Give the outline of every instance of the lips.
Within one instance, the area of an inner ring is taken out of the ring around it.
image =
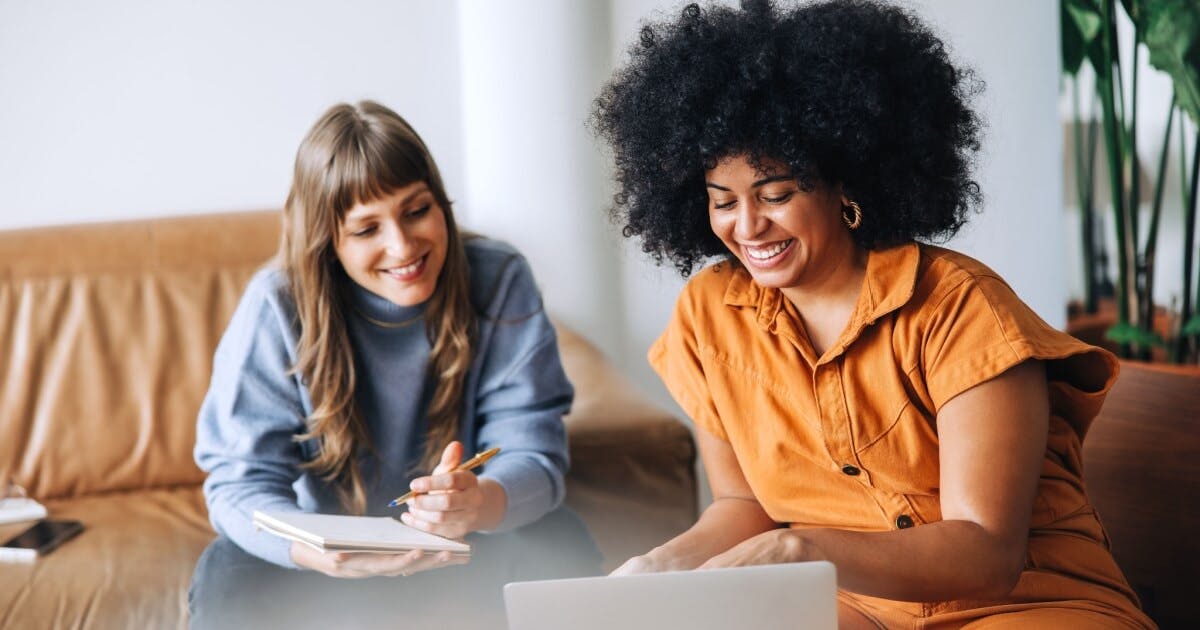
[[[419,278],[424,271],[429,254],[427,253],[415,261],[401,266],[393,267],[382,270],[383,274],[389,277],[402,282],[410,282]]]
[[[794,247],[795,238],[755,246],[743,245],[744,261],[751,266],[763,269],[770,268],[782,262]]]

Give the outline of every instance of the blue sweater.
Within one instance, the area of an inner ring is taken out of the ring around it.
[[[277,565],[292,567],[288,541],[254,529],[251,520],[253,510],[343,512],[334,487],[299,466],[315,457],[316,443],[295,441],[313,407],[306,387],[290,369],[295,362],[299,332],[295,306],[282,270],[266,268],[251,280],[217,349],[210,387],[199,413],[195,459],[207,474],[204,491],[213,527],[247,551]],[[508,245],[484,239],[468,239],[465,244],[470,271],[470,296],[479,316],[476,352],[466,379],[459,434],[467,455],[497,445],[503,450],[478,473],[499,483],[507,494],[506,514],[497,532],[535,521],[562,502],[568,455],[562,416],[572,403],[573,390],[561,366],[554,330],[542,308],[541,298],[526,260]],[[370,515],[397,514],[386,502],[406,492],[420,455],[427,426],[426,411],[434,385],[425,375],[430,352],[422,306],[399,307],[349,281],[352,288],[346,320],[359,378],[355,394],[376,452],[360,457]],[[370,322],[412,322],[396,328]]]

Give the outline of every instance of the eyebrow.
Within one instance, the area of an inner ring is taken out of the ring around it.
[[[397,207],[403,207],[419,196],[426,193],[432,194],[432,191],[427,184],[421,182],[423,185],[414,190],[414,191],[397,202]],[[342,222],[346,224],[357,220],[361,220],[363,216],[363,212],[347,212],[343,217]]]
[[[795,179],[792,175],[776,175],[759,180],[754,182],[751,187],[754,188],[760,187],[767,184],[782,181],[786,181]],[[706,182],[706,187],[728,192],[731,192],[731,189],[712,182]]]

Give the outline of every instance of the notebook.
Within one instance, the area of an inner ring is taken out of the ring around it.
[[[35,500],[27,497],[11,497],[9,498],[0,498],[0,524],[42,519],[46,517],[47,512],[44,506]]]
[[[509,583],[503,588],[509,630],[596,630],[618,628],[625,630],[662,630],[668,628],[686,628],[690,630],[762,630],[782,628],[837,629],[836,575],[834,566],[827,562],[798,563],[610,577],[583,578]]]
[[[445,538],[410,527],[392,517],[375,517],[334,515],[299,512],[270,512],[254,511],[253,522],[260,529],[283,538],[300,542],[323,552],[330,551],[373,553],[400,553],[415,549],[450,552],[454,557],[470,557],[471,546],[466,543]]]

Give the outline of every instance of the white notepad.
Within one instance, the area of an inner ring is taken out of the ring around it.
[[[44,518],[48,515],[45,507],[33,499],[25,497],[0,498],[0,524],[36,520]]]
[[[415,549],[431,551],[447,551],[456,557],[469,557],[471,549],[470,544],[445,538],[410,527],[394,518],[319,514],[302,512],[268,512],[254,511],[253,522],[258,528],[283,538],[304,543],[322,552],[331,551],[378,553],[401,553]]]

